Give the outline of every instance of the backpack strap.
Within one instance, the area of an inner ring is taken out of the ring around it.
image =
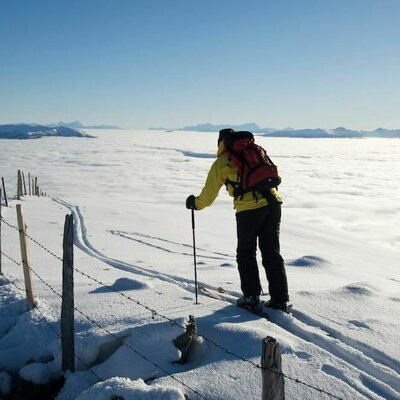
[[[258,199],[259,201],[257,194],[255,190],[253,190],[252,194],[253,192],[253,200],[257,203],[258,203]]]
[[[262,193],[262,196],[267,200],[268,204],[272,204],[279,203],[275,196],[273,195],[272,194],[270,190],[269,190]]]
[[[240,184],[239,182],[235,182],[228,179],[225,182],[225,186],[228,187],[228,185],[231,185],[233,188],[234,199],[236,200],[239,196],[243,197],[243,194],[241,190]]]

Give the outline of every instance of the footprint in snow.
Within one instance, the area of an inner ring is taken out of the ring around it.
[[[361,321],[353,320],[349,320],[348,322],[353,325],[360,328],[370,329],[370,327],[368,325]]]
[[[333,366],[328,364],[324,364],[321,368],[322,371],[327,374],[335,377],[339,379],[343,380],[346,378],[344,372]]]
[[[233,267],[234,265],[230,263],[224,263],[220,264],[220,267]]]
[[[308,359],[312,358],[312,355],[306,352],[300,351],[295,353],[297,357],[298,357],[302,359],[308,360]]]
[[[394,297],[393,297],[389,299],[392,301],[395,302],[400,302],[400,298]]]
[[[309,291],[303,290],[296,293],[299,295],[308,297],[313,295],[313,293]]]
[[[370,296],[374,295],[374,292],[378,292],[380,291],[376,288],[372,287],[371,285],[360,283],[354,283],[356,284],[351,284],[346,286],[343,288],[346,294],[348,294],[360,296]]]

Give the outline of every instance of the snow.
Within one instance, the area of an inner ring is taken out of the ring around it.
[[[400,141],[396,139],[297,139],[257,137],[279,167],[283,182],[279,189],[284,199],[281,245],[286,264],[293,312],[291,316],[272,311],[270,321],[258,318],[233,305],[240,293],[240,284],[235,259],[235,219],[231,200],[223,188],[211,208],[195,213],[198,274],[199,280],[217,299],[199,295],[199,306],[194,303],[194,282],[191,217],[184,205],[187,194],[199,194],[216,151],[216,134],[190,132],[119,131],[95,130],[96,139],[45,138],[34,141],[2,141],[0,166],[9,196],[14,194],[16,170],[21,169],[38,177],[41,188],[51,196],[44,198],[24,197],[21,201],[29,235],[57,256],[62,257],[62,238],[65,213],[73,213],[75,223],[75,307],[76,373],[67,372],[65,385],[57,398],[61,400],[122,397],[126,399],[183,399],[183,393],[194,399],[261,398],[261,373],[259,367],[262,340],[267,336],[275,337],[281,346],[287,399],[317,399],[330,397],[289,378],[297,379],[344,399],[400,399],[400,352],[398,344],[400,289],[399,263],[400,259],[399,213]],[[3,256],[0,283],[0,389],[4,393],[10,389],[11,374],[18,374],[24,379],[41,384],[61,376],[60,319],[61,298],[33,274],[33,281],[38,307],[28,312],[25,300],[22,268]],[[60,295],[62,289],[61,261],[28,239],[33,270]],[[181,355],[171,341],[182,333],[189,315],[195,315],[199,337],[185,365],[176,364]],[[2,251],[20,263],[18,232],[2,222]],[[2,207],[2,217],[12,225],[16,225],[15,205],[19,202],[12,200],[8,208]],[[260,270],[265,292],[267,287],[264,273]],[[227,293],[218,292],[219,287],[225,288]]]
[[[78,396],[77,400],[111,400],[116,398],[112,396],[119,396],[127,400],[184,400],[184,396],[182,392],[174,388],[168,388],[157,385],[150,386],[146,385],[144,381],[139,379],[135,381],[125,378],[113,378],[103,382],[99,383]]]

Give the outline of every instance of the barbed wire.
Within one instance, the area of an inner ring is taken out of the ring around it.
[[[328,392],[323,389],[318,388],[300,380],[287,375],[282,372],[270,367],[268,368],[262,366],[249,359],[247,359],[223,347],[213,340],[199,334],[197,336],[212,344],[218,348],[226,353],[239,359],[244,362],[250,363],[255,367],[262,370],[268,370],[272,372],[298,384],[301,384],[307,387],[321,392],[338,400],[345,400]],[[159,313],[145,305],[143,305],[139,302],[122,293],[117,291],[113,288],[92,277],[87,274],[82,272],[75,268],[73,269],[92,280],[118,293],[151,311],[153,315],[156,315],[166,319],[171,322],[171,325],[176,325],[183,329],[187,328],[178,323],[174,320],[164,315]]]
[[[45,315],[41,312],[40,308],[36,302],[35,305],[35,310],[39,312],[43,318],[44,321],[61,341],[62,341],[61,335],[58,332],[54,326],[50,323]],[[103,379],[92,370],[79,356],[78,356],[75,351],[75,356],[83,365],[86,369],[88,371],[92,373],[100,383]],[[13,282],[3,275],[1,277],[3,278],[19,290],[25,292],[25,290],[20,288]]]
[[[157,363],[153,361],[139,351],[127,343],[125,342],[122,344],[131,350],[145,360],[160,370],[168,376],[204,400],[209,400],[197,391],[186,384],[167,371],[161,366]],[[77,312],[90,322],[106,332],[108,334],[115,338],[118,340],[122,339],[103,326],[74,306],[74,310]],[[45,285],[57,296],[63,299],[63,296],[59,293],[48,283],[31,267],[28,267],[35,276]],[[90,370],[91,372],[95,371]],[[97,378],[101,379],[100,377]]]
[[[345,400],[325,390],[312,385],[297,378],[292,377],[282,372],[269,367],[270,368],[263,367],[259,364],[236,353],[222,346],[213,340],[205,336],[198,334],[197,336],[212,344],[224,352],[244,362],[248,363],[261,370],[266,369],[291,381],[317,391],[338,400]],[[140,306],[151,312],[153,319],[155,315],[158,316],[169,321],[172,326],[177,326],[186,331],[186,327],[180,324],[174,319],[160,313],[141,302],[119,291],[99,280],[82,271],[75,267],[72,267],[75,271],[93,281],[105,287]],[[63,263],[63,258],[60,257],[26,233],[22,232],[28,238],[49,254]],[[44,281],[30,268],[32,272],[37,276],[39,280],[47,286],[58,296],[63,297],[52,289],[53,288]],[[10,227],[20,232],[19,228],[9,223],[2,217],[0,218]],[[90,317],[82,315],[90,321]],[[107,330],[99,325],[99,327],[107,332]],[[76,309],[77,313],[81,313],[80,310]],[[94,320],[90,322],[97,324]],[[199,396],[203,396],[197,393]]]
[[[19,227],[16,226],[11,224],[4,219],[4,217],[1,217],[1,219],[5,224],[11,228],[12,228],[23,234],[29,239],[45,251],[51,255],[55,258],[61,261],[63,261],[63,259],[50,250],[45,246],[33,238],[28,234],[25,232],[20,230]]]
[[[14,263],[19,266],[23,265],[22,264],[21,262],[18,262],[10,256],[5,253],[2,251],[1,250],[1,254],[5,256],[8,259]]]
[[[0,274],[0,279],[2,278],[6,280],[6,281],[12,285],[20,291],[25,292],[26,294],[26,289],[24,289],[20,287],[14,282],[10,281],[4,274]],[[7,255],[7,254],[2,251],[0,251],[0,253],[13,262],[18,265],[20,265],[21,264],[17,262],[12,258]]]
[[[139,301],[122,292],[120,292],[111,286],[108,285],[98,279],[93,277],[77,268],[73,267],[75,271],[93,281],[103,286],[142,307],[151,313],[153,318],[157,316],[169,321],[171,324],[171,326],[177,326],[186,331],[186,327],[184,325],[180,324],[174,319],[162,314]],[[209,342],[219,349],[232,356],[239,359],[244,362],[250,363],[255,367],[261,369],[261,365],[243,357],[222,346],[218,343],[206,337],[199,334],[197,336]],[[37,244],[47,252],[57,259],[63,262],[63,259],[28,235],[25,235],[32,241]],[[12,228],[19,231],[19,228],[8,223],[5,223]]]

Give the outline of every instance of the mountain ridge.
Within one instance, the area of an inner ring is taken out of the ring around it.
[[[0,126],[0,139],[36,139],[44,137],[79,137],[92,138],[95,137],[72,128],[61,126],[51,127],[43,125],[17,124],[5,124]]]
[[[228,128],[232,128],[236,130],[247,130],[263,135],[261,136],[278,137],[305,138],[363,138],[367,137],[384,138],[400,138],[400,129],[392,129],[378,128],[372,131],[360,130],[354,130],[343,127],[339,127],[332,129],[313,128],[307,129],[300,129],[288,128],[282,129],[266,128],[262,128],[257,124],[253,122],[238,125],[220,124],[215,124],[207,123],[190,126],[186,126],[182,128],[149,128],[149,130],[165,130],[186,131],[209,132],[216,132],[222,129]]]
[[[86,125],[81,122],[81,121],[77,120],[75,121],[69,122],[65,122],[61,121],[57,123],[50,124],[46,124],[45,126],[54,127],[63,126],[61,127],[66,127],[74,129],[123,129],[123,128],[113,125],[102,124],[98,125]]]

